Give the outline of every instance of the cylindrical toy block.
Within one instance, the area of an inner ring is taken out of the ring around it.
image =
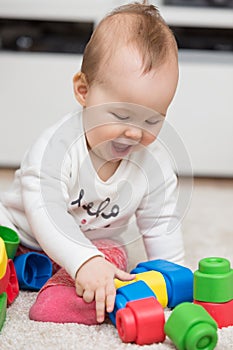
[[[0,279],[2,279],[6,273],[8,261],[5,245],[4,241],[0,236]]]
[[[125,307],[128,301],[138,300],[141,299],[151,297],[156,297],[154,293],[148,285],[143,281],[138,281],[131,284],[126,285],[118,289],[117,290],[116,294],[114,310],[110,313],[109,312],[109,317],[113,324],[116,325],[116,314],[118,310]]]
[[[158,300],[164,308],[165,307],[166,307],[168,303],[168,295],[167,291],[166,282],[163,275],[160,272],[151,270],[152,271],[148,271],[137,274],[136,275],[135,279],[132,281],[123,282],[119,281],[120,280],[115,281],[115,286],[132,284],[133,283],[140,280],[144,281],[152,290],[155,294]]]
[[[136,279],[144,281],[152,290],[155,294],[162,307],[166,307],[168,303],[168,297],[165,279],[161,273],[156,271],[149,271],[141,273],[140,273],[136,275]]]
[[[7,265],[5,275],[1,278],[0,279],[0,294],[3,294],[1,293],[6,292],[6,289],[8,285],[10,277],[10,268],[8,263]]]
[[[142,299],[134,301],[128,302],[125,308],[118,310],[116,316],[116,324],[119,335],[123,342],[134,342],[137,344],[142,345],[163,342],[165,338],[164,328],[165,320],[164,313],[163,309],[161,305],[155,298],[151,297],[151,298]]]
[[[200,305],[205,308],[205,309],[217,323],[219,328],[233,326],[233,300],[230,301],[225,303],[211,303],[198,301],[194,301],[194,303]]]
[[[8,305],[12,304],[14,300],[15,300],[19,293],[19,285],[17,276],[13,260],[9,259],[8,260],[8,264],[10,272],[9,281],[9,282],[6,289],[7,297],[7,303]]]
[[[19,288],[18,281],[14,265],[13,261],[10,259],[8,259],[8,262],[6,272],[2,279],[0,279],[0,294],[3,294],[1,293],[6,292],[7,296],[7,304],[10,305],[15,299],[18,296],[19,292]]]
[[[7,295],[5,292],[0,295],[0,330],[2,329],[6,316],[7,300]]]
[[[136,274],[136,276],[134,280],[130,281],[121,281],[117,279],[115,279],[115,287],[118,288],[134,283],[138,281],[144,281],[152,290],[155,294],[158,300],[163,307],[166,307],[168,303],[168,298],[167,287],[166,282],[164,277],[160,272],[151,270],[152,271],[148,271]]]
[[[115,288],[118,289],[122,287],[133,283],[137,281],[137,280],[136,278],[132,280],[128,281],[122,281],[116,278],[115,277],[114,282]]]
[[[0,237],[4,240],[8,259],[14,259],[15,255],[19,245],[20,241],[18,234],[13,230],[10,228],[4,226],[0,226]]]
[[[46,282],[50,278],[52,274],[52,264],[49,258],[45,255],[34,252],[29,253],[18,256],[14,259],[14,263],[20,288],[20,289],[39,290]]]
[[[227,302],[233,299],[233,270],[230,266],[230,263],[227,259],[218,257],[208,257],[210,258],[205,258],[199,261],[199,269],[194,272],[194,299],[199,301],[215,303],[222,303]]]
[[[169,261],[160,259],[155,260],[147,261],[138,264],[136,268],[131,271],[131,273],[136,273],[142,269],[147,269],[147,271],[153,270],[162,273],[163,276],[166,282],[167,291],[168,297],[168,307],[172,308],[179,304],[183,302],[193,302],[193,272],[189,268],[173,263]]]
[[[167,321],[165,325],[165,332],[169,338],[173,341],[178,350],[213,350],[217,343],[217,324],[202,306],[197,305],[190,303],[185,302],[177,306],[173,311]]]

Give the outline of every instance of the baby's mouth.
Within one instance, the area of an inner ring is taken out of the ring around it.
[[[114,148],[117,152],[124,152],[131,148],[132,146],[124,144],[123,144],[116,142],[113,141],[112,144]]]
[[[113,153],[117,156],[123,157],[127,155],[131,151],[132,147],[136,145],[138,143],[134,142],[126,142],[124,139],[122,142],[117,140],[111,142],[112,144]]]

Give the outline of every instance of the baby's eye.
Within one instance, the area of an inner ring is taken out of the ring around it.
[[[145,121],[145,122],[150,125],[155,125],[161,122],[162,121],[157,119],[157,118],[152,117],[148,119]]]
[[[112,112],[111,114],[115,117],[120,120],[128,120],[129,118],[129,116],[125,116],[117,114]]]

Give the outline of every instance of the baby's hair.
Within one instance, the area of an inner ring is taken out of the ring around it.
[[[162,64],[169,56],[170,53],[177,55],[177,46],[173,34],[155,6],[148,4],[146,0],[141,3],[137,2],[121,6],[117,8],[103,18],[94,31],[90,40],[85,48],[81,70],[85,75],[88,84],[90,85],[94,82],[103,83],[109,60],[113,57],[119,47],[125,46],[129,47],[136,48],[140,55],[142,60],[142,74],[146,73]]]

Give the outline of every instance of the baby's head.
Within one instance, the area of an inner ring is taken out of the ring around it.
[[[112,59],[120,49],[127,48],[137,52],[141,61],[141,73],[144,74],[158,67],[166,61],[172,55],[177,55],[177,47],[172,33],[169,28],[160,15],[157,9],[152,5],[145,5],[137,3],[122,6],[116,9],[101,21],[94,32],[85,50],[83,60],[81,71],[85,74],[88,84],[99,83],[103,83],[107,77],[108,69]]]
[[[136,3],[119,7],[103,19],[96,28],[85,50],[81,70],[74,78],[74,90],[77,101],[85,108],[85,115],[89,114],[90,118],[85,118],[85,128],[88,144],[91,149],[110,140],[126,139],[141,145],[146,146],[155,140],[160,128],[161,123],[174,96],[177,87],[178,77],[177,45],[173,35],[169,28],[159,14],[158,10],[152,5]],[[88,107],[101,106],[101,108],[96,108],[93,118]],[[122,154],[119,158],[123,158]]]
[[[169,66],[173,72],[170,76],[173,87],[168,105],[173,97],[176,87],[178,77],[177,48],[176,42],[171,31],[160,15],[157,9],[152,5],[135,3],[119,7],[104,18],[97,26],[84,52],[83,60],[81,70],[74,78],[74,88],[77,99],[84,106],[90,105],[86,93],[95,87],[109,90],[111,87],[117,90],[124,84],[122,78],[127,78],[127,82],[132,80],[135,89],[135,78],[137,78],[137,84],[141,85],[140,79],[157,74],[161,69],[161,67]],[[108,96],[115,101],[108,100],[106,95],[107,101],[97,100],[90,104],[100,104],[104,102],[111,102],[118,101],[121,96]],[[141,104],[137,99],[137,95],[135,90],[135,103]],[[127,100],[127,95],[124,102],[134,102]],[[158,112],[165,113],[164,109]],[[156,85],[153,93],[156,93]]]

